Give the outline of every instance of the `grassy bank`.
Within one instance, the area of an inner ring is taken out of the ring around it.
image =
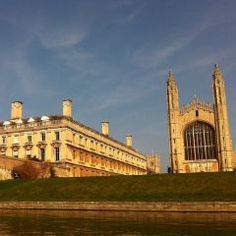
[[[125,176],[103,177],[65,178],[57,178],[25,181],[21,180],[4,181],[0,181],[0,200],[20,200],[61,201],[236,201],[236,171],[229,173],[210,173],[188,174],[178,174],[170,175],[166,174],[147,176]]]

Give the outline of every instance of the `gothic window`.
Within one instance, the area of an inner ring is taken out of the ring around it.
[[[206,123],[197,121],[188,126],[185,130],[184,133],[184,138],[185,156],[185,160],[198,160],[215,159],[217,158],[216,149],[215,131],[213,127]]]

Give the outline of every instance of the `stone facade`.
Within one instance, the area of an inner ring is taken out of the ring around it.
[[[127,144],[122,143],[109,136],[109,122],[106,121],[102,122],[102,132],[96,131],[73,119],[72,116],[72,101],[68,99],[63,101],[63,115],[49,115],[47,116],[23,118],[23,103],[19,101],[13,102],[11,108],[11,119],[0,123],[0,155],[11,157],[17,159],[24,159],[35,158],[41,161],[47,161],[65,170],[65,176],[85,176],[108,175],[115,175],[119,174],[128,175],[141,175],[147,173],[146,161],[146,157],[135,149],[132,145],[132,136],[128,135]],[[66,171],[69,167],[70,171]]]
[[[214,104],[204,102],[195,97],[190,103],[181,107],[179,105],[179,95],[176,81],[173,73],[171,71],[168,76],[167,87],[167,103],[168,117],[169,139],[170,161],[172,173],[206,172],[231,171],[236,167],[236,157],[233,149],[229,125],[225,87],[223,75],[218,65],[216,65],[213,74],[213,90]]]
[[[148,154],[146,155],[147,163],[147,170],[148,174],[159,174],[160,172],[160,155],[156,153],[154,154]]]

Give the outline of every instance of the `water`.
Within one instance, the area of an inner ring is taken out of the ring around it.
[[[204,235],[211,236],[236,236],[236,214],[225,214],[169,213],[129,212],[110,212],[64,211],[0,211],[0,236],[17,235],[45,235],[49,236],[54,235],[113,235],[125,236],[148,235],[173,236],[206,236]]]

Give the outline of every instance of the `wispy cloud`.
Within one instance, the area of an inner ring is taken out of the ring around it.
[[[143,5],[141,6],[140,6],[135,9],[129,14],[128,13],[127,20],[128,22],[132,22],[142,11],[144,7]]]
[[[69,29],[61,28],[63,29],[56,30],[48,29],[37,32],[36,33],[41,43],[47,48],[67,47],[72,47],[78,44],[86,37],[87,33],[88,32],[81,30]]]
[[[49,88],[46,88],[42,82],[42,81],[46,80],[45,79],[42,73],[34,68],[28,61],[24,51],[19,50],[13,55],[11,55],[9,60],[4,62],[2,66],[4,67],[4,69],[9,71],[11,76],[15,78],[16,78],[15,84],[16,83],[20,85],[19,89],[24,92],[25,95],[36,96],[41,95],[52,95],[56,92],[54,91],[49,91]]]
[[[128,24],[134,22],[142,12],[145,6],[145,3],[141,3],[143,4],[138,4],[137,6],[133,6],[131,9],[130,8],[126,14],[124,14],[124,13],[117,16],[114,20],[115,23],[118,24]]]
[[[180,34],[169,33],[169,38],[172,40],[167,40],[166,43],[161,43],[151,44],[148,43],[140,49],[136,50],[132,53],[130,58],[130,62],[139,67],[144,69],[148,69],[156,67],[159,67],[168,60],[173,56],[185,49],[192,43],[202,34],[206,32],[206,30],[210,28],[215,25],[222,23],[223,19],[217,19],[216,14],[211,12],[202,17],[201,21],[194,23],[184,31]]]
[[[235,63],[231,62],[231,58],[233,58],[236,52],[236,49],[232,48],[228,49],[223,48],[221,49],[216,50],[209,52],[203,52],[196,56],[190,58],[192,59],[187,61],[184,63],[185,64],[181,63],[180,64],[175,66],[175,72],[179,73],[182,72],[195,71],[200,68],[202,69],[206,67],[209,68],[207,69],[212,68],[214,64],[221,64],[221,62],[225,69],[226,68],[235,67]],[[225,64],[226,60],[228,62]]]
[[[118,86],[113,88],[112,91],[108,92],[106,96],[102,98],[104,99],[100,101],[100,105],[96,106],[93,110],[95,113],[99,111],[107,110],[112,108],[113,109],[122,106],[124,107],[125,105],[134,103],[136,104],[140,101],[142,101],[145,97],[150,96],[150,94],[158,92],[160,88],[159,85],[158,81],[153,81],[152,78],[147,77],[145,80],[143,76],[137,76],[136,72],[132,74],[128,73],[129,74],[123,75],[123,83],[121,80]],[[133,83],[132,81],[133,78]]]
[[[21,30],[22,33],[27,34],[30,39],[34,40],[38,40],[43,46],[47,48],[66,47],[71,47],[76,45],[82,41],[86,37],[89,32],[90,24],[92,22],[86,21],[84,22],[80,16],[83,11],[77,6],[74,8],[68,7],[67,11],[77,13],[76,17],[73,16],[73,14],[66,14],[66,19],[60,10],[56,11],[50,12],[50,8],[46,8],[39,2],[36,3],[31,5],[32,9],[31,8],[29,12],[30,3],[25,9],[19,2],[15,7],[8,5],[8,12],[1,11],[0,18],[5,21],[14,26],[17,30]]]
[[[150,49],[149,45],[141,49],[137,50],[132,54],[131,59],[131,63],[132,63],[142,68],[151,68],[155,67],[160,66],[168,59],[175,54],[178,53],[185,48],[203,31],[207,26],[203,26],[205,27],[197,27],[193,30],[191,30],[183,35],[177,38],[173,37],[175,39],[163,47],[160,48],[160,45],[152,45],[151,47],[155,47]]]
[[[122,0],[116,1],[118,0],[112,0],[111,2],[110,0],[109,7],[109,8],[114,9],[126,7],[128,7],[132,6],[138,2],[138,0]]]
[[[136,102],[143,98],[153,91],[154,91],[154,88],[150,88],[144,89],[142,91],[138,89],[133,89],[127,90],[127,87],[122,87],[124,88],[119,88],[114,91],[110,96],[106,97],[102,103],[94,108],[93,111],[95,113],[99,111],[102,111],[107,110],[111,108],[117,108],[117,107],[122,105],[123,106],[128,103]]]

